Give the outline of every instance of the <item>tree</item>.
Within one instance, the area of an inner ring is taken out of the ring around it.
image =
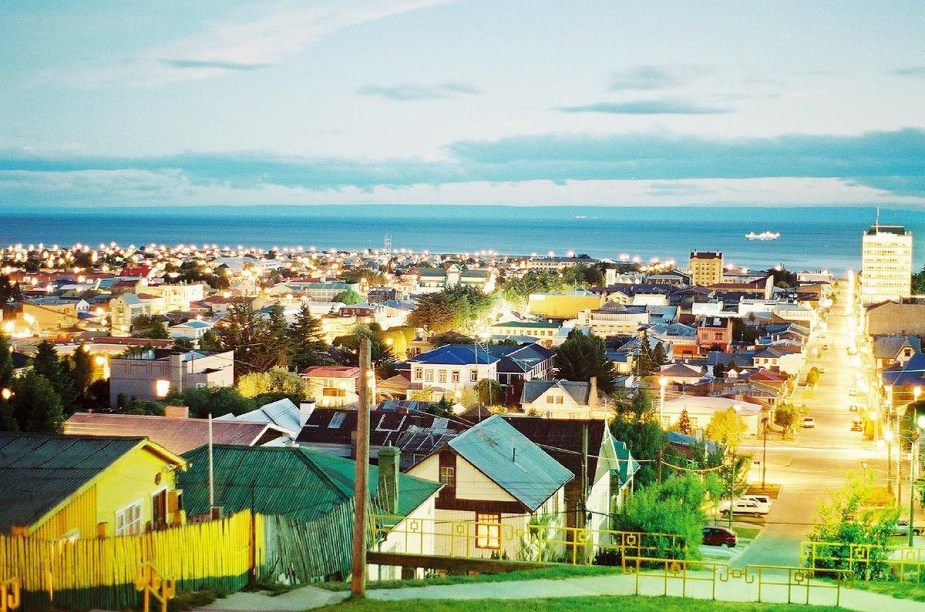
[[[679,419],[677,426],[679,432],[690,436],[693,432],[693,428],[686,408],[683,408],[681,413]]]
[[[920,272],[912,274],[911,287],[911,291],[913,295],[920,295],[925,294],[925,265]],[[0,289],[0,296],[2,296],[2,289]]]
[[[10,400],[12,408],[12,415],[15,420],[20,431],[27,432],[60,433],[64,419],[61,399],[55,391],[52,384],[43,376],[33,370],[15,381],[13,387],[13,394]]]
[[[308,391],[307,382],[296,373],[290,372],[283,368],[276,367],[267,372],[252,372],[239,378],[236,387],[241,396],[248,398],[252,398],[265,394],[280,394],[290,397],[294,397],[299,401],[308,397]]]
[[[721,362],[717,362],[713,367],[713,376],[716,378],[723,378],[725,375],[725,366]]]
[[[286,346],[281,346],[276,329],[271,327],[270,321],[254,310],[251,302],[245,301],[231,305],[228,314],[215,325],[215,329],[224,350],[235,350],[235,372],[236,378],[251,372],[266,371],[282,362]]]
[[[622,512],[616,515],[613,528],[617,530],[648,533],[671,533],[680,535],[680,541],[676,541],[674,546],[653,539],[651,544],[665,546],[658,556],[662,558],[694,559],[699,558],[698,546],[702,541],[702,528],[706,521],[706,517],[702,509],[708,493],[708,488],[698,475],[694,475],[671,476],[660,484],[647,487],[634,495],[631,503],[625,505]]]
[[[134,336],[142,338],[159,339],[169,339],[169,334],[164,322],[152,316],[144,315],[140,315],[132,321],[132,332]]]
[[[350,305],[358,304],[363,301],[363,297],[358,293],[352,289],[348,289],[339,293],[333,297],[332,302],[339,302],[349,306]]]
[[[650,376],[659,371],[660,363],[656,354],[652,347],[648,337],[647,333],[644,329],[639,341],[639,348],[635,363],[636,373],[640,378]]]
[[[827,542],[844,544],[828,548],[827,559],[814,559],[814,568],[837,569],[854,569],[850,548],[851,544],[870,545],[863,579],[889,579],[891,567],[885,562],[892,551],[889,545],[889,539],[900,513],[899,507],[879,506],[875,503],[874,473],[871,469],[862,474],[848,473],[847,482],[841,490],[831,493],[828,500],[820,503],[809,538],[812,542]]]
[[[199,340],[199,349],[207,351],[221,351],[221,341],[217,334],[211,329],[205,332]]]
[[[817,367],[812,367],[808,372],[806,378],[806,385],[811,387],[815,387],[818,382],[820,373]]]
[[[71,357],[72,365],[69,371],[77,401],[85,403],[88,398],[88,390],[93,377],[93,360],[89,352],[86,344],[81,344]]]
[[[603,339],[591,334],[586,334],[576,328],[569,333],[568,337],[559,348],[554,357],[554,364],[558,371],[559,378],[572,381],[589,381],[593,377],[597,379],[597,385],[600,390],[606,393],[612,393],[615,387],[615,374],[612,362],[606,357],[606,347]]]
[[[19,283],[11,283],[10,279],[8,275],[0,275],[0,308],[9,303],[15,301],[22,301],[22,293]]]
[[[651,418],[651,413],[639,419],[631,413],[625,412],[618,415],[611,423],[610,428],[614,439],[625,443],[635,459],[641,461],[641,467],[634,480],[638,487],[647,487],[656,481],[658,472],[657,462],[661,459],[669,460],[673,457],[680,459],[669,445],[667,436],[658,423],[656,419]]]
[[[12,350],[5,336],[0,333],[0,389],[8,388],[12,385],[14,366],[12,359]]]
[[[791,431],[799,416],[799,409],[791,403],[786,403],[778,406],[774,412],[774,423],[782,428],[782,438],[786,438],[788,433]]]
[[[476,382],[475,389],[478,395],[478,402],[483,405],[488,406],[500,405],[503,401],[503,390],[498,382],[492,379],[485,378]]]
[[[37,346],[37,352],[33,359],[33,371],[42,376],[50,383],[54,391],[58,396],[62,406],[69,407],[77,397],[72,380],[65,364],[59,358],[55,345],[47,340],[43,340]]]
[[[290,345],[291,356],[290,363],[298,372],[312,365],[319,365],[325,362],[327,358],[323,353],[326,347],[323,338],[323,332],[320,321],[312,315],[310,308],[307,304],[303,304],[297,313],[293,322],[289,327],[287,333]]]
[[[474,288],[460,286],[437,293],[426,294],[418,298],[418,306],[408,315],[408,324],[418,328],[422,328],[434,333],[463,329],[471,323],[489,312],[493,305],[494,299]]]
[[[167,398],[166,404],[189,406],[190,415],[199,418],[206,418],[210,413],[215,417],[230,414],[238,415],[249,412],[257,407],[254,400],[244,397],[233,387],[209,387],[205,388],[188,389],[180,393],[176,393]]]
[[[746,425],[734,408],[731,407],[724,411],[715,413],[709,423],[706,430],[706,434],[709,439],[719,442],[733,449],[737,449],[741,444],[747,429]]]

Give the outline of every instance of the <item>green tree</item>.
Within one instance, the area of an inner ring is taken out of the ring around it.
[[[810,387],[815,387],[818,382],[820,374],[818,368],[812,367],[808,372],[806,378],[806,385]]]
[[[725,371],[726,369],[723,363],[717,362],[713,367],[713,376],[716,378],[723,378],[725,375]]]
[[[168,397],[164,404],[189,406],[190,415],[199,418],[206,418],[210,412],[215,417],[227,414],[241,415],[258,407],[252,399],[243,397],[234,387],[209,387],[205,388],[188,389],[180,393],[175,393]]]
[[[10,400],[12,408],[12,415],[15,420],[20,431],[29,432],[60,433],[64,419],[64,414],[60,397],[55,391],[52,384],[43,376],[33,371],[15,381],[13,387],[13,394]]]
[[[879,506],[874,503],[874,472],[870,470],[862,474],[850,472],[843,488],[830,494],[829,499],[820,503],[809,538],[813,542],[841,543],[841,546],[833,546],[827,549],[829,559],[816,559],[814,568],[837,569],[855,569],[850,549],[850,544],[870,545],[868,561],[860,578],[867,580],[891,578],[890,566],[885,562],[893,550],[888,541],[900,513],[899,507]]]
[[[714,413],[706,429],[706,435],[711,440],[716,441],[733,449],[737,449],[741,444],[747,431],[747,426],[734,408],[731,407],[724,411]]]
[[[693,432],[693,428],[686,408],[683,408],[678,420],[677,427],[679,432],[690,436]]]
[[[251,372],[267,371],[271,368],[282,363],[286,346],[280,346],[279,340],[276,336],[278,330],[271,327],[270,321],[260,313],[254,310],[251,302],[245,301],[231,305],[227,315],[214,326],[224,350],[235,350],[235,378]]]
[[[17,301],[22,301],[23,297],[19,283],[11,283],[9,275],[0,275],[0,307],[2,307],[10,302]]]
[[[497,381],[487,378],[476,381],[475,389],[478,395],[478,402],[485,406],[495,406],[501,404],[504,398],[503,389]]]
[[[554,364],[558,371],[559,378],[572,381],[589,381],[593,377],[597,378],[597,385],[600,390],[606,393],[612,393],[615,387],[615,374],[612,362],[606,357],[606,347],[603,339],[576,329],[570,332],[567,338],[559,348],[554,357]]]
[[[348,289],[339,293],[333,297],[332,301],[342,303],[346,305],[352,305],[357,304],[363,301],[363,297],[358,293],[352,289]]]
[[[132,332],[134,336],[142,338],[159,339],[169,339],[169,334],[167,328],[163,322],[155,317],[146,315],[140,315],[132,321]]]
[[[798,408],[792,404],[788,403],[784,403],[775,408],[774,415],[774,423],[782,428],[782,438],[786,438],[788,434],[792,429],[796,423],[800,413]]]
[[[666,547],[658,552],[670,558],[687,559],[699,559],[699,546],[702,541],[702,528],[706,521],[706,517],[702,509],[709,490],[698,475],[685,475],[666,478],[661,484],[657,484],[636,492],[631,503],[625,505],[622,512],[615,516],[614,529],[647,533],[667,533],[680,535],[681,539],[675,546],[669,546],[665,538],[651,539],[651,545],[660,545]]]
[[[313,316],[307,304],[303,304],[297,313],[293,322],[289,327],[287,333],[289,340],[291,355],[290,360],[293,367],[298,371],[314,365],[321,365],[327,361],[327,357],[324,353],[326,348],[323,338],[323,332],[320,320]]]
[[[155,401],[133,399],[135,400],[130,401],[124,411],[125,414],[136,415],[163,416],[165,412],[165,404]]]
[[[69,371],[77,397],[77,401],[84,403],[87,401],[89,387],[92,381],[94,368],[93,361],[86,344],[81,344],[71,358],[72,366]]]
[[[611,423],[610,428],[614,439],[624,442],[636,460],[640,461],[640,469],[635,478],[636,485],[640,488],[649,486],[657,481],[659,459],[670,460],[677,457],[669,445],[667,436],[655,419],[647,417],[637,418],[631,413],[625,412],[618,415]]]
[[[464,329],[477,319],[486,315],[491,309],[495,299],[472,287],[456,287],[442,292],[427,294],[419,297],[417,307],[408,315],[408,324],[418,328],[423,328],[432,333],[439,333],[452,330],[458,331]]]
[[[307,382],[296,373],[290,372],[283,368],[277,367],[265,372],[252,372],[239,378],[236,387],[242,397],[251,398],[266,394],[279,394],[296,398],[295,403],[304,399],[308,396]]]
[[[911,287],[911,291],[913,295],[920,295],[925,294],[925,265],[920,272],[912,274]],[[0,290],[0,296],[2,296],[2,290]]]
[[[6,337],[0,334],[0,389],[7,388],[11,386],[13,379],[14,364],[12,358],[12,350]]]
[[[748,488],[748,474],[752,461],[752,455],[748,454],[738,454],[734,452],[726,455],[717,474],[720,482],[722,486],[720,495],[723,500],[735,499],[744,494]]]
[[[43,340],[37,346],[37,352],[33,359],[33,371],[42,376],[50,383],[54,391],[58,396],[62,406],[69,407],[75,400],[77,396],[73,383],[66,364],[60,360],[54,344],[47,340]]]
[[[211,329],[205,332],[199,340],[199,349],[207,351],[218,351],[222,350],[221,341],[217,334]]]

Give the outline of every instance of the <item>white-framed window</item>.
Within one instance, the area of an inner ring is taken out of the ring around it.
[[[438,382],[441,383],[446,383],[447,381],[447,371],[445,370],[439,370],[438,373]]]
[[[119,510],[115,514],[115,536],[128,535],[134,535],[142,533],[142,501],[137,501]]]
[[[460,381],[460,373],[458,370],[454,370],[451,375],[451,379],[453,383],[459,383]]]
[[[476,513],[476,548],[496,550],[500,548],[500,538],[501,516],[499,513]]]
[[[478,374],[477,369],[473,369],[470,373],[470,382],[477,382],[478,378]]]
[[[424,373],[424,376],[425,382],[433,382],[434,378],[434,372],[431,370],[429,370]]]
[[[449,487],[455,487],[455,468],[447,466],[445,467],[439,467],[439,478],[441,483]]]
[[[414,379],[417,380],[421,380],[423,377],[423,368],[415,368],[414,373]]]

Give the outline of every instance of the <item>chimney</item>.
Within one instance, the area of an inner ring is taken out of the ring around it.
[[[299,406],[299,410],[301,418],[304,422],[310,417],[314,410],[316,406],[316,401],[311,399],[304,401],[300,402]]]
[[[384,512],[391,515],[396,514],[398,509],[400,450],[390,445],[380,449],[378,456],[378,470],[377,497]]]
[[[177,419],[184,419],[189,418],[189,406],[169,405],[164,408],[164,415],[166,418]]]
[[[597,377],[590,377],[590,386],[588,404],[591,407],[596,407],[598,404],[598,400]]]

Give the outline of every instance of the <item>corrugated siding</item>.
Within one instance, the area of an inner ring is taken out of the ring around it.
[[[96,524],[97,520],[96,485],[94,484],[81,494],[73,498],[71,502],[35,529],[29,535],[35,538],[45,540],[55,540],[71,532],[75,529],[79,530],[78,537],[85,538],[94,538],[97,534]]]
[[[0,565],[5,576],[16,576],[21,579],[24,596],[23,610],[46,608],[53,602],[56,607],[120,609],[139,606],[140,598],[134,587],[135,573],[142,562],[150,561],[163,576],[176,578],[178,590],[211,589],[235,591],[247,584],[252,555],[251,543],[256,542],[254,557],[258,566],[264,560],[262,516],[252,517],[249,512],[241,512],[226,519],[134,536],[57,542],[28,537],[0,536]]]

